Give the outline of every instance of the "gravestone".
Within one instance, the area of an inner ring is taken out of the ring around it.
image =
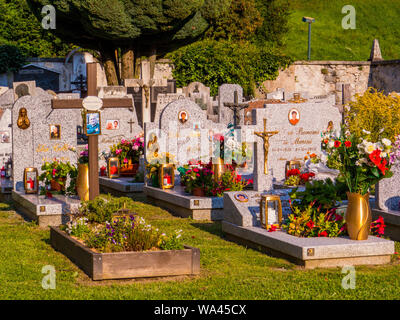
[[[57,160],[65,162],[69,161],[71,164],[75,164],[77,160],[76,154],[68,149],[71,147],[77,148],[76,124],[82,121],[81,118],[80,110],[53,110],[51,104],[52,96],[40,88],[35,88],[36,96],[24,96],[18,99],[15,103],[12,110],[12,148],[14,188],[18,191],[23,191],[24,187],[23,182],[23,175],[25,167],[36,167],[40,174],[42,165],[46,162],[51,162]],[[25,107],[30,124],[28,128],[22,129],[17,126],[17,122],[20,115],[20,109]],[[55,138],[51,136],[50,125],[59,126],[60,132],[59,138]]]
[[[226,124],[233,123],[233,115],[234,117],[233,111],[228,108],[224,106],[224,103],[235,103],[235,90],[237,93],[238,104],[243,102],[243,89],[240,85],[236,84],[224,84],[219,87],[218,92],[218,122]],[[239,125],[244,123],[244,110],[239,111]]]
[[[174,93],[168,93],[164,94],[158,94],[157,101],[156,110],[154,120],[155,123],[159,123],[160,119],[160,115],[162,111],[165,107],[167,105],[170,103],[179,99],[183,99],[186,97],[182,94]]]
[[[4,91],[0,94],[0,168],[4,166],[7,161],[11,156],[12,152],[12,139],[11,116],[11,112],[14,101],[14,93],[12,89],[8,89]]]
[[[210,88],[205,86],[205,85],[200,82],[193,82],[188,85],[188,86],[183,88],[183,91],[186,97],[187,97],[198,104],[202,109],[207,111],[207,114],[213,115],[212,104],[212,98],[210,95]]]
[[[400,183],[399,185],[400,177],[400,164],[396,164],[392,166],[392,170],[394,174],[391,178],[387,179],[382,179],[376,186],[376,204],[380,210],[389,211],[396,211],[400,213]]]
[[[286,161],[295,160],[303,161],[307,153],[316,153],[319,157],[321,154],[321,135],[322,131],[326,130],[330,121],[332,121],[334,130],[336,131],[340,130],[342,115],[339,110],[335,105],[335,96],[331,95],[326,99],[313,99],[303,103],[266,104],[268,124],[269,129],[280,131],[271,141],[270,150],[270,166],[274,179],[281,182],[285,177],[285,165]]]

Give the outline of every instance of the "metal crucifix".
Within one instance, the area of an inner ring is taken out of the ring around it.
[[[270,144],[269,143],[269,139],[270,137],[279,133],[279,131],[267,131],[266,127],[267,119],[264,118],[263,120],[264,124],[264,131],[260,132],[254,132],[254,134],[263,139],[264,147],[264,174],[268,174],[268,153]]]
[[[228,108],[233,111],[234,115],[234,128],[237,128],[238,122],[240,122],[238,112],[248,107],[250,105],[247,103],[239,103],[238,100],[238,93],[235,89],[234,94],[234,102],[232,103],[224,103],[224,106]]]

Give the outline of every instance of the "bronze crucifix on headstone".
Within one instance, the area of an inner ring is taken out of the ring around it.
[[[235,89],[234,94],[234,101],[233,103],[229,103],[227,102],[223,105],[233,111],[234,116],[233,114],[234,121],[233,126],[234,124],[234,128],[237,128],[238,122],[240,122],[239,116],[238,112],[239,112],[243,109],[247,108],[249,105],[249,103],[239,103],[238,100],[238,93]]]
[[[268,174],[268,160],[269,142],[269,138],[274,135],[279,133],[279,131],[266,131],[266,125],[267,119],[264,118],[263,120],[264,124],[264,131],[262,132],[254,132],[254,134],[262,138],[264,143],[264,174]]]
[[[98,135],[90,135],[88,138],[89,164],[89,199],[92,200],[100,194],[99,185],[98,151]],[[87,96],[97,96],[97,63],[87,63]],[[102,108],[133,108],[132,98],[104,98]],[[82,103],[83,99],[74,99],[66,100],[52,99],[52,109],[82,109],[83,107]]]

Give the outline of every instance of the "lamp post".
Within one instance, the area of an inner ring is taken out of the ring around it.
[[[303,16],[302,21],[308,23],[308,59],[310,62],[311,58],[311,25],[314,21],[315,23],[315,19],[310,17],[304,17]]]

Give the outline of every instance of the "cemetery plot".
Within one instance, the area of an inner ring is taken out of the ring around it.
[[[200,273],[200,253],[199,249],[187,246],[182,250],[161,250],[155,251],[133,252],[100,253],[92,250],[56,227],[50,227],[50,241],[53,248],[64,254],[76,264],[93,280],[121,279],[132,278],[157,277],[184,275],[196,275]]]
[[[271,255],[285,258],[295,263],[310,269],[318,267],[340,267],[346,265],[376,265],[389,263],[394,250],[394,242],[389,240],[371,236],[366,241],[361,241],[351,240],[347,237],[327,238],[323,237],[303,238],[297,237],[280,230],[272,232],[260,226],[260,204],[255,200],[261,194],[254,192],[243,192],[250,200],[244,203],[237,200],[234,192],[229,192],[224,194],[224,219],[222,223],[222,229],[227,238],[239,243],[258,249],[263,248],[261,249]]]

